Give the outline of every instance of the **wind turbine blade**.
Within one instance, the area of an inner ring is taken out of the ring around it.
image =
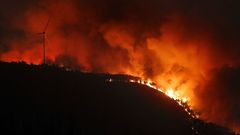
[[[47,22],[42,32],[44,32],[42,33],[46,32],[47,29],[50,22],[50,17],[49,17]]]

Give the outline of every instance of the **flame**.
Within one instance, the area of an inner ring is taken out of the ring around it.
[[[184,108],[185,112],[187,112],[188,115],[193,118],[199,118],[199,115],[195,113],[192,111],[192,107],[188,104],[190,102],[188,97],[184,97],[184,96],[180,94],[175,90],[170,87],[166,89],[162,88],[158,88],[153,81],[149,80],[138,80],[130,79],[126,82],[133,83],[137,83],[142,85],[146,85],[147,86],[163,93],[170,98],[174,100],[181,106]],[[108,79],[106,81],[110,83],[114,81],[117,81],[111,78]]]
[[[171,98],[178,102],[179,106],[187,103],[194,107],[198,100],[194,96],[193,92],[198,83],[199,83],[208,67],[209,60],[207,48],[201,48],[203,45],[208,44],[208,40],[190,39],[186,40],[182,40],[182,37],[185,33],[178,31],[180,22],[176,21],[169,22],[159,27],[162,34],[159,37],[147,36],[142,39],[138,39],[138,36],[134,35],[138,30],[131,28],[128,24],[116,22],[110,22],[102,24],[96,24],[100,30],[96,32],[95,27],[89,27],[90,35],[82,35],[86,31],[81,32],[73,30],[67,37],[65,33],[60,31],[65,27],[64,26],[81,24],[84,20],[63,14],[56,13],[54,18],[56,21],[51,22],[47,33],[49,41],[46,47],[47,52],[46,56],[49,62],[63,66],[67,66],[71,68],[76,68],[82,71],[112,73],[110,74],[121,73],[144,78],[151,78],[146,80],[130,80],[129,82],[142,84],[164,93]],[[11,62],[12,61],[24,61],[27,63],[41,64],[42,53],[41,50],[41,42],[32,42],[35,44],[24,47],[24,43],[12,42],[12,50],[1,54],[0,60]],[[31,12],[26,18],[29,31],[38,32],[40,28],[34,28],[41,25],[36,25],[35,23],[38,18],[43,18],[41,22],[45,24],[44,18],[40,13]],[[74,6],[70,8],[66,7],[69,11],[67,12],[76,12]],[[198,55],[199,50],[202,50],[202,55]],[[67,21],[62,24],[56,22]],[[137,40],[144,41],[143,44]],[[64,5],[55,5],[60,7]],[[102,39],[99,41],[95,39]],[[113,81],[111,78],[109,82]],[[79,29],[85,29],[80,27]],[[101,40],[104,40],[103,44]]]
[[[231,65],[235,62],[228,59],[235,58],[235,54],[233,57],[222,55],[221,49],[215,48],[217,43],[211,30],[211,26],[203,24],[192,18],[188,18],[183,14],[168,13],[145,10],[151,2],[150,0],[147,5],[137,4],[135,6],[135,1],[128,1],[133,4],[125,7],[133,7],[139,5],[140,7],[133,9],[141,9],[136,11],[126,8],[114,8],[106,6],[109,1],[100,2],[99,4],[91,4],[85,1],[65,0],[54,1],[46,0],[24,11],[21,16],[12,19],[10,24],[17,25],[12,28],[21,33],[25,33],[24,36],[18,35],[10,40],[6,40],[0,48],[0,60],[10,62],[15,61],[24,61],[29,64],[42,64],[42,39],[35,34],[42,30],[51,12],[51,18],[49,26],[46,33],[47,38],[46,47],[46,55],[48,64],[56,64],[62,67],[68,67],[68,70],[75,69],[90,72],[96,72],[116,74],[126,74],[143,78],[143,80],[129,80],[129,82],[142,84],[164,93],[171,98],[178,102],[179,105],[184,106],[187,104],[193,108],[195,108],[210,116],[208,112],[213,112],[211,116],[217,119],[207,118],[208,121],[212,119],[218,122],[224,111],[209,109],[206,99],[202,100],[201,95],[206,88],[203,88],[208,80],[211,76],[209,72],[223,65]],[[221,105],[222,99],[217,99],[217,106]],[[109,82],[115,81],[109,78]],[[39,7],[44,7],[40,11]],[[27,35],[35,35],[29,37]],[[215,116],[219,113],[219,117]],[[163,13],[162,15],[157,13]]]
[[[176,93],[174,93],[174,90],[170,88],[170,89],[167,90],[165,94],[169,96],[170,98],[174,99],[178,98],[177,97]]]

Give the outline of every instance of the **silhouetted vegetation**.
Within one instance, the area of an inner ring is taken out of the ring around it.
[[[129,78],[135,78],[131,76],[121,75],[82,73],[78,71],[67,71],[63,68],[52,66],[43,65],[39,66],[35,65],[28,65],[24,63],[8,63],[0,62],[0,80],[1,84],[0,97],[1,112],[0,117],[0,134],[4,135],[9,134],[16,134],[57,135],[87,135],[91,134],[102,135],[108,135],[141,134],[150,135],[154,134],[169,135],[192,135],[196,134],[203,135],[233,135],[228,129],[190,117],[177,102],[169,98],[163,94],[146,86],[133,83],[128,83]],[[110,82],[105,80],[112,78],[119,81]]]

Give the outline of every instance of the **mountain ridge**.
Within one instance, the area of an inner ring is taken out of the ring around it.
[[[19,63],[10,63],[0,62],[0,70],[2,86],[1,94],[1,104],[2,108],[1,117],[1,132],[6,132],[16,134],[171,134],[183,134],[187,135],[198,134],[208,135],[216,134],[233,135],[234,133],[227,129],[211,123],[206,123],[200,120],[191,118],[177,102],[171,99],[162,93],[146,86],[135,83],[130,83],[124,80],[136,77],[121,75],[100,74],[88,73],[84,73],[77,71],[68,71],[57,66],[41,65],[28,65],[23,62]],[[108,82],[109,77],[119,81]]]

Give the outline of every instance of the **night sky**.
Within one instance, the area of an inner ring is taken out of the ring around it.
[[[202,119],[216,123],[240,131],[240,29],[240,0],[234,0],[134,0],[20,0],[0,0],[0,60],[9,62],[12,61],[25,61],[28,63],[40,64],[42,61],[42,38],[37,33],[41,33],[49,18],[50,22],[46,32],[47,40],[47,62],[50,64],[54,63],[83,71],[111,73],[121,73],[133,75],[152,80],[161,86],[166,87],[172,87],[190,99],[189,103],[199,112]]]

